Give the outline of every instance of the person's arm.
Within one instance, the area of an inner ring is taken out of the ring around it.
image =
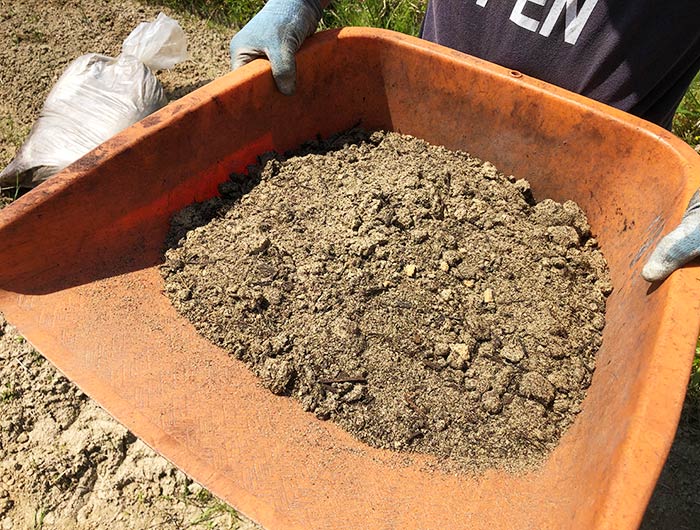
[[[700,255],[700,191],[698,189],[691,199],[680,225],[662,239],[643,268],[642,275],[648,282],[662,281],[674,271]]]
[[[322,10],[329,4],[330,0],[269,0],[261,10],[232,38],[230,45],[231,65],[233,70],[259,57],[267,57],[270,62],[273,77],[280,91],[289,96],[294,92],[296,83],[296,72],[295,55],[306,38],[314,33],[321,18]]]

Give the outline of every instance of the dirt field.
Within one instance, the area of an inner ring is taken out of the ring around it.
[[[159,457],[72,385],[3,321],[0,327],[0,530],[43,528],[49,529],[244,528],[254,527]],[[0,167],[7,164],[27,134],[48,91],[70,60],[86,52],[117,54],[122,41],[137,23],[154,17],[159,9],[130,1],[94,0],[0,0]],[[644,528],[693,529],[700,525],[700,414],[686,406],[675,443],[645,519]],[[189,37],[192,60],[159,77],[173,99],[228,71],[227,43],[232,31],[221,31],[202,21],[164,10],[181,22]]]
[[[71,529],[220,528],[256,528],[222,502],[216,499],[136,438],[67,380],[8,324],[0,317],[0,526],[3,530],[39,528]]]
[[[165,528],[249,529],[257,527],[210,494],[146,446],[76,388],[26,342],[0,315],[0,529],[130,529]],[[153,19],[160,9],[126,1],[30,1],[0,0],[0,166],[4,167],[25,138],[49,90],[70,60],[86,52],[98,52],[113,56],[118,53],[123,39],[139,22]],[[203,21],[164,10],[179,21],[188,35],[191,60],[159,75],[171,100],[228,71],[227,45],[232,31],[221,31]]]

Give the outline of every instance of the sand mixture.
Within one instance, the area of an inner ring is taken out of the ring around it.
[[[175,217],[163,272],[172,302],[206,337],[246,362],[272,392],[292,396],[317,417],[333,421],[374,447],[430,453],[475,468],[498,466],[514,469],[536,463],[552,449],[577,413],[591,379],[604,325],[605,297],[611,290],[605,262],[582,212],[574,202],[533,201],[528,182],[501,175],[492,164],[397,133],[351,131],[325,142],[313,142],[291,157],[268,155],[247,176],[237,175],[221,188],[223,198],[187,208]]]

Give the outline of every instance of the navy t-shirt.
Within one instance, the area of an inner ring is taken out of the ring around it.
[[[675,111],[689,85],[700,68],[700,0],[430,0],[421,33],[423,38],[524,73],[608,104],[669,128]]]

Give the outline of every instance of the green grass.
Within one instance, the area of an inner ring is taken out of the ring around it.
[[[427,2],[427,0],[340,0],[331,4],[329,8],[325,10],[320,29],[348,26],[358,26],[375,27],[392,30],[411,35],[417,36],[419,32]]]
[[[190,13],[199,17],[222,25],[241,28],[264,4],[264,0],[145,0],[146,3],[156,5],[163,5],[178,11]]]
[[[33,530],[41,530],[44,524],[44,520],[48,512],[45,508],[37,508],[34,514],[34,521]]]
[[[695,148],[700,144],[700,75],[698,75],[687,92],[679,107],[674,119],[673,128],[675,134]]]
[[[346,26],[364,26],[385,28],[417,36],[419,30],[427,0],[337,0],[326,9],[319,29],[325,29]],[[164,5],[181,11],[185,11],[219,24],[235,27],[241,27],[261,9],[264,4],[264,0],[148,0],[152,3]]]
[[[3,388],[0,394],[0,402],[10,402],[16,399],[19,395],[18,391],[15,389],[14,384],[11,383],[9,386]]]
[[[19,150],[23,142],[29,133],[29,127],[22,127],[15,122],[10,115],[0,115],[0,138],[7,142],[15,148],[15,150]],[[19,184],[17,181],[16,185],[0,189],[3,195],[0,198],[0,210],[10,202],[18,197],[19,193]],[[0,165],[0,170],[3,168]]]
[[[694,412],[700,417],[700,338],[696,347],[695,356],[691,371],[687,394],[687,403],[694,408]]]
[[[674,133],[693,147],[699,150],[700,146],[700,74],[695,79],[682,101],[674,118],[673,129]],[[696,348],[688,389],[687,404],[694,409],[694,413],[700,415],[700,339]]]
[[[189,523],[188,527],[197,526],[207,528],[212,528],[219,527],[221,523],[220,518],[226,515],[230,517],[231,523],[230,530],[234,530],[239,524],[240,519],[238,517],[237,511],[224,502],[217,499],[212,501],[210,505],[203,509],[202,513],[199,515]]]

